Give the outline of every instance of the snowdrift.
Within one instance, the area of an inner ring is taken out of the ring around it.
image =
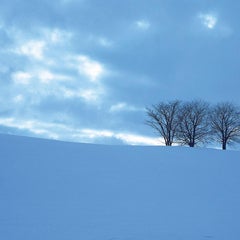
[[[111,146],[70,143],[4,135],[0,135],[0,239],[7,240],[202,240],[206,239],[227,240],[235,240],[240,239],[240,152],[208,149],[193,149],[181,147],[148,147],[126,146]]]

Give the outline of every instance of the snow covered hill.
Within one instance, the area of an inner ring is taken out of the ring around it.
[[[193,149],[181,147],[148,147],[126,146],[110,146],[70,143],[4,135],[0,135],[0,239],[5,240],[202,240],[206,239],[227,240],[240,240],[240,151],[226,151],[207,149]]]

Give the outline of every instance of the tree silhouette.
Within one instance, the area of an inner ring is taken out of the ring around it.
[[[232,103],[224,102],[225,103],[220,103],[213,107],[210,116],[212,132],[214,136],[217,141],[221,142],[223,151],[224,150],[226,150],[227,145],[233,142],[235,142],[239,140],[240,136],[240,115],[239,108],[233,104]]]
[[[160,134],[163,138],[166,146],[171,146],[176,136],[177,130],[179,124],[178,117],[180,106],[180,101],[176,100],[165,103],[161,102],[158,104],[146,109],[147,111],[148,119],[145,123],[150,126],[156,130],[158,134]]]
[[[205,102],[198,100],[193,101],[184,103],[183,104],[179,113],[179,119],[178,117],[179,125],[177,135],[178,142],[184,145],[190,145],[188,146],[193,147],[197,144],[206,142],[208,138],[207,137],[209,133],[209,126],[208,117],[209,105]]]

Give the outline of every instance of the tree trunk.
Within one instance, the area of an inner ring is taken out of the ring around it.
[[[194,147],[195,145],[195,141],[194,140],[190,142],[189,145],[190,147]]]
[[[222,150],[226,150],[226,141],[223,141],[222,144]]]

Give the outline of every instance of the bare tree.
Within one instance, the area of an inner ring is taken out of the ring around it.
[[[226,150],[227,145],[233,142],[235,142],[239,140],[240,136],[240,115],[239,108],[233,104],[232,103],[224,102],[225,103],[220,103],[213,107],[210,115],[212,132],[214,136],[217,141],[221,142],[223,151],[224,150]]]
[[[178,120],[179,121],[179,125],[177,133],[177,138],[179,142],[179,143],[193,147],[197,144],[206,142],[209,132],[209,125],[208,118],[209,106],[206,102],[198,100],[194,100],[196,101],[187,102],[182,105]]]
[[[156,105],[153,105],[152,108],[148,108],[146,109],[148,117],[148,120],[146,121],[147,125],[151,126],[154,129],[163,137],[166,146],[171,146],[176,136],[177,129],[179,124],[178,119],[178,115],[180,107],[180,101],[176,100],[165,103],[163,101]]]

